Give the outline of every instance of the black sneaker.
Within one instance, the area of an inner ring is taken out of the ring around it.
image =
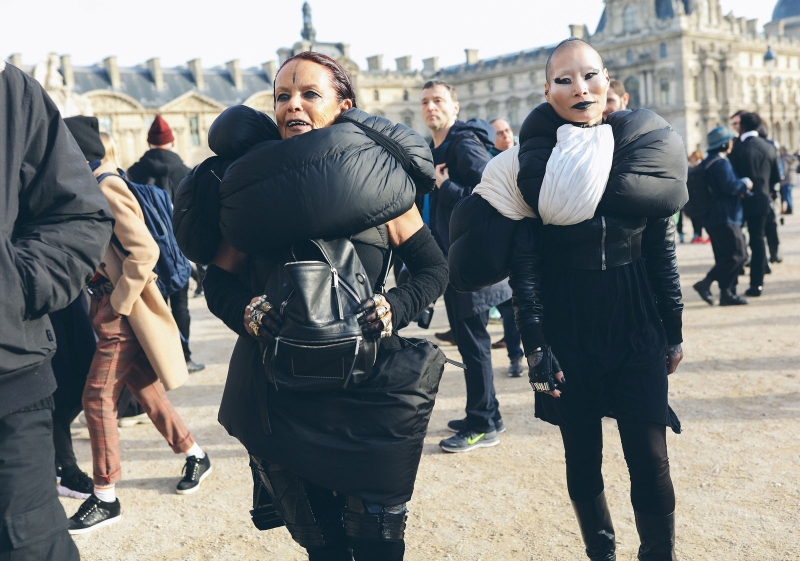
[[[183,470],[183,479],[177,484],[177,493],[182,495],[191,494],[198,490],[201,483],[212,471],[212,467],[207,453],[201,460],[194,456],[187,457]]]
[[[113,524],[121,520],[121,509],[119,500],[117,498],[113,503],[102,501],[94,495],[91,495],[80,507],[77,512],[69,520],[69,527],[68,531],[71,535],[87,533],[99,528]]]
[[[447,428],[452,432],[457,433],[467,428],[466,419],[460,419],[454,420],[448,422]],[[495,427],[495,432],[500,433],[506,432],[506,428],[502,419],[498,419],[494,421]]]
[[[737,295],[733,294],[727,295],[721,295],[719,303],[720,306],[733,306],[746,305],[748,304],[747,300]]]
[[[94,486],[92,478],[76,467],[75,469],[66,475],[62,475],[58,479],[58,484],[57,488],[59,496],[69,497],[79,499],[87,499],[92,495]]]
[[[522,377],[523,369],[521,363],[521,358],[515,358],[510,360],[510,364],[509,366],[508,373],[509,377],[513,377],[514,378],[518,377]]]
[[[494,446],[501,443],[496,431],[492,431],[487,433],[478,433],[471,429],[464,428],[453,436],[442,440],[439,445],[444,451],[453,453],[470,451],[477,448]]]

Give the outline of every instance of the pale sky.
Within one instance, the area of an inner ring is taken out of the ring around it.
[[[276,59],[276,50],[300,40],[302,0],[229,0],[213,3],[179,0],[2,0],[0,7],[0,59],[19,52],[25,65],[43,60],[49,52],[72,55],[73,65],[88,65],[115,54],[120,65],[133,66],[157,55],[165,67],[184,65],[190,59],[201,57],[204,67],[212,67],[238,57],[245,68]],[[351,43],[351,58],[364,69],[368,55],[384,54],[384,67],[395,68],[394,58],[412,54],[412,68],[421,68],[423,58],[437,55],[441,66],[463,63],[465,47],[478,49],[481,59],[555,43],[567,37],[569,23],[586,24],[593,33],[603,10],[603,0],[469,0],[442,2],[427,0],[403,0],[396,2],[369,0],[311,0],[312,13],[318,41]],[[724,14],[732,10],[737,17],[758,18],[760,26],[769,21],[776,0],[721,0]]]

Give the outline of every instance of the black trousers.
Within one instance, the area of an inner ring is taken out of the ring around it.
[[[64,510],[58,499],[55,483],[52,410],[53,406],[52,396],[0,419],[0,514],[0,561],[79,561],[79,553],[67,531],[68,523]]]
[[[667,516],[675,511],[675,496],[670,474],[666,442],[666,426],[658,424],[627,420],[618,420],[618,427],[624,454],[631,480],[631,501],[635,511],[653,516]],[[602,428],[601,419],[590,424],[574,426],[560,426],[565,451],[568,492],[572,502],[588,502],[597,497],[604,489],[602,474]]]
[[[767,255],[765,241],[765,226],[768,215],[749,215],[745,217],[745,223],[748,229],[749,245],[751,251],[750,274],[750,287],[762,287],[767,263]]]
[[[736,284],[746,258],[746,244],[740,226],[732,224],[725,224],[706,228],[710,235],[715,261],[715,265],[707,274],[705,281],[708,285],[717,281],[721,293],[730,293]]]
[[[495,429],[494,421],[500,419],[499,405],[495,393],[493,372],[491,358],[491,338],[487,330],[489,311],[458,320],[455,314],[456,306],[456,291],[449,285],[444,296],[449,322],[460,354],[466,367],[464,372],[467,396],[466,417],[469,428],[479,432],[488,432]]]
[[[772,258],[777,257],[779,253],[779,247],[778,224],[776,215],[773,207],[771,204],[767,216],[765,226],[765,236],[769,252],[769,256]]]
[[[172,315],[175,320],[182,337],[181,339],[185,361],[188,361],[191,356],[191,352],[189,348],[190,324],[190,314],[188,308],[188,298],[189,282],[180,290],[170,295],[166,298],[171,308]]]
[[[82,295],[65,309],[49,314],[58,346],[52,361],[52,368],[58,385],[53,395],[55,407],[53,414],[53,439],[55,450],[55,463],[66,472],[77,468],[77,462],[73,449],[70,429],[70,425],[82,410],[82,396],[88,372],[96,349],[95,336]]]

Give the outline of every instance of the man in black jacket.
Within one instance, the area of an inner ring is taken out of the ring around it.
[[[55,105],[38,83],[15,67],[0,60],[0,237],[0,423],[0,559],[74,561],[80,556],[67,531],[68,522],[56,493],[52,425],[53,393],[57,385],[49,363],[57,345],[47,314],[64,308],[76,298],[100,262],[111,236],[112,216],[81,151],[67,129]]]
[[[738,177],[749,177],[753,183],[752,196],[743,200],[744,217],[748,230],[751,253],[750,274],[750,288],[744,293],[748,296],[757,297],[762,293],[764,276],[767,265],[765,238],[765,227],[770,208],[770,197],[774,186],[781,181],[777,158],[777,154],[773,146],[758,136],[758,129],[762,122],[757,113],[742,113],[739,117],[740,136],[731,153],[729,159]]]
[[[467,390],[466,418],[452,421],[447,426],[457,434],[441,441],[440,445],[446,452],[464,452],[475,448],[493,446],[499,443],[497,433],[505,430],[495,395],[491,357],[491,340],[487,330],[489,308],[511,299],[511,291],[506,281],[473,293],[459,293],[449,284],[444,297],[449,322],[459,351],[466,366],[465,375]],[[465,123],[457,120],[459,106],[455,90],[451,85],[440,81],[429,81],[424,85],[421,97],[422,116],[433,137],[433,155],[436,166],[436,188],[431,195],[430,210],[431,229],[438,244],[446,257],[450,245],[449,238],[450,216],[456,204],[463,198],[471,194],[473,188],[480,182],[483,171],[491,156],[488,150],[494,143],[494,131],[489,123]]]
[[[139,161],[132,165],[127,172],[129,180],[136,183],[154,185],[166,191],[173,201],[179,184],[191,171],[183,162],[178,154],[172,151],[174,144],[174,135],[168,123],[161,116],[157,114],[148,132],[147,142],[150,148]],[[190,313],[188,307],[188,291],[189,287],[188,282],[185,287],[168,297],[173,316],[183,337],[182,341],[185,360],[190,374],[204,369],[206,365],[197,363],[191,359],[191,351],[189,347],[190,323]]]

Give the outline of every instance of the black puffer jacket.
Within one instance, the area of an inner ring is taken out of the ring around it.
[[[641,235],[644,228],[644,218],[665,218],[677,212],[687,201],[685,154],[681,139],[661,117],[645,109],[615,112],[607,119],[614,132],[615,150],[609,181],[594,218],[570,227],[559,227],[557,236],[548,242],[561,260],[576,268],[595,269],[628,263],[641,256]],[[454,208],[451,223],[451,245],[449,259],[451,283],[460,290],[471,290],[494,283],[508,276],[510,251],[516,230],[515,222],[499,214],[491,205],[469,200],[479,196],[473,195]],[[541,104],[527,117],[521,129],[518,186],[527,204],[536,211],[547,162],[555,145],[558,128],[568,123],[558,116],[549,104]]]
[[[434,173],[430,150],[422,137],[410,128],[353,108],[342,116],[353,120],[390,138],[405,159],[406,170],[400,160],[355,124],[340,119],[336,124],[285,140],[264,142],[253,147],[228,168],[220,186],[220,227],[224,238],[239,251],[254,254],[272,251],[300,240],[343,236],[385,223],[405,213],[413,205],[417,189],[425,193],[434,186]],[[369,196],[364,196],[364,189],[369,189]]]

